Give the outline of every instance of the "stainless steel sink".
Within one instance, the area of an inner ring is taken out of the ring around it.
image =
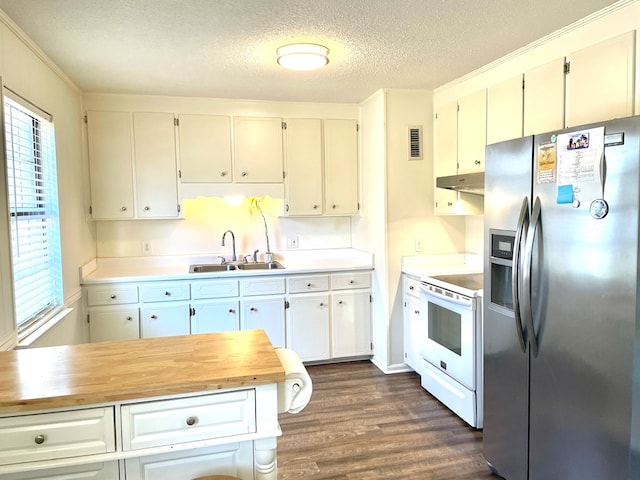
[[[239,270],[263,270],[284,269],[285,267],[277,261],[271,262],[240,263],[208,264],[198,264],[190,265],[189,273],[200,273],[221,272]]]

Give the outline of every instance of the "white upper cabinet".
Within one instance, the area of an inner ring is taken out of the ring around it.
[[[358,165],[358,125],[356,120],[342,119],[326,119],[322,122],[324,126],[325,206],[325,215],[357,215],[359,210]]]
[[[91,187],[91,211],[93,220],[104,220],[158,218],[177,218],[180,212],[178,193],[174,118],[172,113],[93,112],[87,112],[87,129]]]
[[[487,96],[485,88],[483,89],[458,99],[458,130],[457,134],[458,156],[458,173],[466,173],[484,171],[484,157],[486,142],[486,114],[487,110],[486,101]]]
[[[564,125],[564,58],[559,58],[550,62],[524,72],[524,136],[562,129]]]
[[[88,111],[87,116],[87,127],[91,196],[91,210],[93,219],[128,219],[134,217],[134,194],[132,134],[131,116],[129,112],[100,112]]]
[[[570,54],[567,58],[569,70],[566,80],[566,127],[629,116],[633,114],[635,58],[635,32],[631,31]]]
[[[281,118],[257,117],[235,117],[233,122],[234,126],[234,181],[238,183],[283,183],[283,159],[282,122]]]
[[[458,105],[456,100],[442,105],[437,109],[435,131],[435,167],[436,177],[454,175],[457,173],[458,160],[457,157],[457,125]],[[435,205],[437,214],[454,214],[458,197],[457,192],[440,188],[435,188]]]
[[[285,214],[293,216],[318,215],[323,214],[323,173],[322,162],[323,158],[322,151],[322,121],[318,119],[285,119],[286,127],[284,131],[285,147]]]
[[[173,113],[149,113],[133,112],[136,192],[136,213],[139,218],[164,218],[179,217],[179,211],[174,117]]]
[[[486,143],[491,144],[510,139],[522,137],[523,113],[523,76],[519,75],[492,86],[487,89],[487,136]]]
[[[232,170],[231,120],[229,116],[188,114],[179,114],[178,119],[179,150],[181,177],[181,183],[232,183]]]

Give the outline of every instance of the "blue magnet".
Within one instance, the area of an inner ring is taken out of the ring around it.
[[[557,204],[573,204],[573,185],[569,184],[570,185],[559,185],[557,189]]]

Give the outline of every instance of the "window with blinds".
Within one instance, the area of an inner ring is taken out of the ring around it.
[[[50,318],[61,309],[63,304],[59,221],[54,127],[50,116],[18,97],[5,90],[4,103],[8,199],[16,319],[19,335],[29,333]]]

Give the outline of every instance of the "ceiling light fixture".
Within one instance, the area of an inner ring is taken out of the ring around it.
[[[303,43],[305,44],[290,44],[282,46],[277,49],[277,62],[282,66],[289,69],[305,71],[317,69],[323,67],[329,63],[328,54],[330,49],[318,44]]]

